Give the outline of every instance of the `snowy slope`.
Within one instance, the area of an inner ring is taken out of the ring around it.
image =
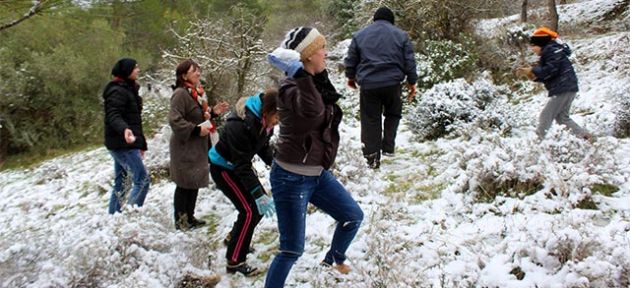
[[[399,131],[397,156],[383,159],[381,170],[366,170],[360,150],[358,114],[358,93],[345,87],[342,75],[332,73],[338,89],[345,95],[341,105],[346,113],[342,125],[342,143],[334,172],[359,202],[365,213],[365,221],[348,253],[353,272],[348,275],[340,275],[318,266],[327,248],[335,223],[331,218],[314,209],[307,219],[305,254],[294,266],[286,287],[629,287],[630,280],[630,139],[614,139],[610,134],[617,98],[628,97],[630,74],[630,34],[623,31],[566,40],[572,45],[581,91],[574,104],[574,120],[599,136],[597,142],[591,144],[576,139],[555,125],[544,142],[538,143],[533,134],[536,117],[547,97],[539,90],[512,108],[530,117],[524,126],[515,127],[511,137],[504,138],[493,132],[480,130],[471,136],[418,143],[404,122]],[[106,213],[113,173],[112,161],[104,147],[51,160],[34,169],[0,172],[0,287],[175,287],[185,274],[208,275],[219,273],[223,278],[217,287],[263,287],[264,275],[254,279],[224,274],[225,248],[222,243],[237,215],[226,197],[212,186],[200,191],[196,214],[211,224],[207,228],[186,232],[175,231],[172,222],[173,183],[164,178],[153,184],[143,209],[126,208],[123,214],[111,216]],[[475,200],[474,191],[487,172],[493,177],[540,177],[544,184],[531,194],[514,197],[498,197],[486,203]],[[249,256],[250,264],[266,269],[277,250],[278,238],[275,219],[264,218],[254,234],[255,253]],[[608,7],[620,1],[594,0],[563,6],[560,11],[566,21],[600,18],[599,7]],[[164,169],[168,162],[169,128],[165,128],[149,142],[146,163],[152,171]],[[600,195],[589,189],[596,183],[614,184],[621,189],[610,195]],[[578,203],[586,198],[592,199],[599,209],[578,209]],[[344,44],[330,53],[343,55]],[[260,173],[264,184],[268,186],[267,173]],[[266,172],[264,165],[255,163],[260,172]]]

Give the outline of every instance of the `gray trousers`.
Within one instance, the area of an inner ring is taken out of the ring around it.
[[[549,97],[549,100],[540,114],[539,121],[536,131],[537,134],[540,139],[544,138],[546,133],[551,126],[554,120],[559,124],[565,125],[577,136],[583,138],[590,134],[570,118],[569,114],[572,103],[576,96],[576,92],[568,92]]]

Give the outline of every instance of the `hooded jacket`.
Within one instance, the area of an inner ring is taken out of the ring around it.
[[[552,41],[543,47],[539,63],[539,65],[533,68],[532,72],[536,77],[535,81],[544,83],[545,87],[548,91],[548,95],[549,97],[569,92],[576,92],[579,90],[577,77],[573,67],[568,57],[571,55],[571,51],[567,44],[562,45],[554,41]]]
[[[228,117],[225,124],[220,131],[220,140],[211,149],[208,154],[211,163],[225,169],[234,171],[234,173],[240,180],[246,190],[251,193],[254,190],[262,186],[252,166],[252,158],[257,154],[267,165],[271,165],[272,159],[272,150],[269,144],[270,139],[273,134],[273,130],[268,131],[263,127],[262,106],[263,92],[246,98],[235,105],[235,109]]]

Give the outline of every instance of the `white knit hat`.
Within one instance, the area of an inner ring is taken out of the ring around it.
[[[314,54],[318,50],[325,47],[326,43],[325,37],[319,33],[317,29],[310,27],[298,27],[288,32],[285,38],[281,44],[281,48],[290,49],[294,50],[300,53],[301,59],[303,61]]]

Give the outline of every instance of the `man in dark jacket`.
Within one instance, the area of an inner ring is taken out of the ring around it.
[[[578,91],[578,82],[577,77],[569,58],[571,51],[567,44],[560,44],[556,39],[559,34],[545,27],[541,27],[534,32],[530,39],[531,48],[534,53],[540,56],[539,65],[532,68],[522,67],[517,69],[517,75],[522,76],[526,76],[531,80],[538,82],[543,82],[550,98],[540,115],[538,126],[536,132],[540,140],[543,139],[554,120],[560,124],[566,125],[574,134],[589,141],[592,140],[592,135],[572,120],[569,116],[571,105]]]
[[[142,108],[142,99],[138,93],[139,86],[136,82],[140,70],[135,59],[123,58],[116,63],[112,70],[113,79],[105,88],[103,94],[105,114],[104,120],[105,128],[105,145],[114,159],[115,181],[109,204],[109,214],[120,213],[125,192],[129,190],[124,180],[131,174],[133,187],[127,201],[129,205],[142,206],[146,197],[151,182],[142,160],[144,153],[147,149],[147,144],[143,134],[141,114]]]
[[[417,78],[416,64],[412,45],[407,33],[394,26],[394,14],[388,7],[381,7],[375,12],[372,24],[354,34],[345,59],[346,75],[350,88],[357,88],[357,83],[360,87],[361,139],[363,146],[363,154],[371,168],[379,168],[381,154],[390,156],[394,154],[396,134],[402,112],[401,89],[401,83],[406,79],[409,92],[409,101],[413,100]],[[381,114],[385,116],[382,124]]]

